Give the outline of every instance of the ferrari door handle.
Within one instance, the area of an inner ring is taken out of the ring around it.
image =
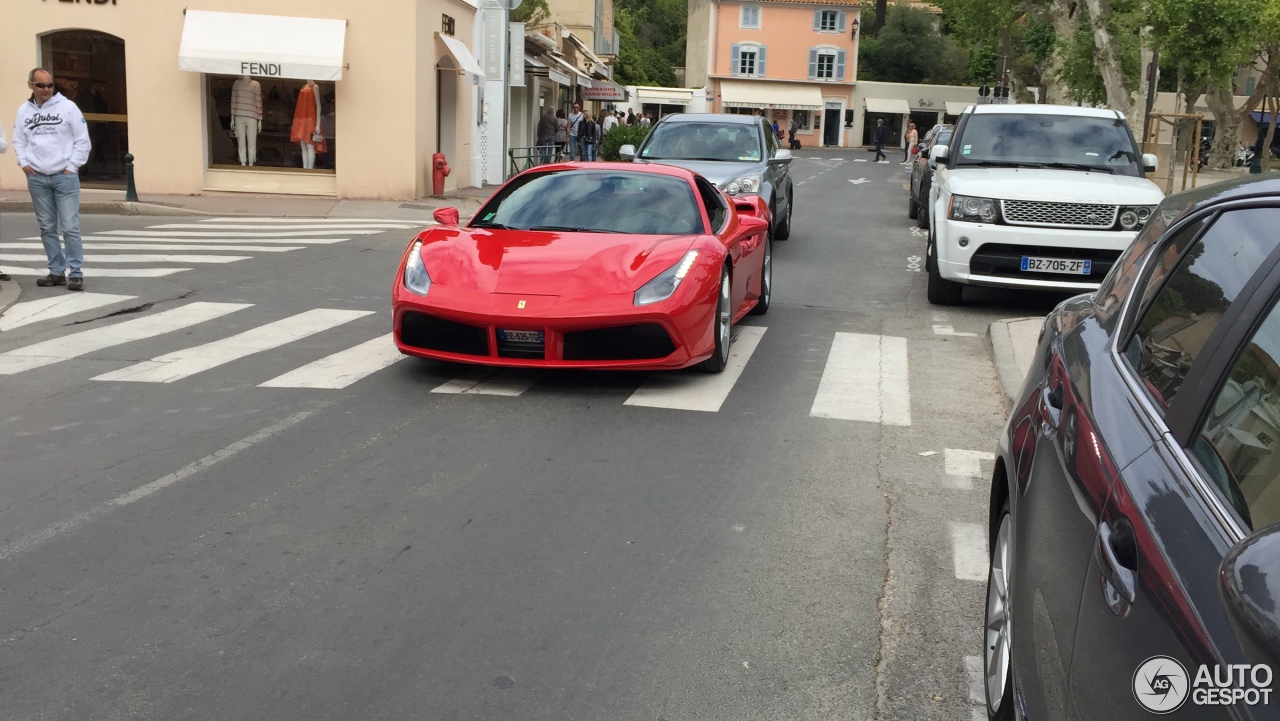
[[[1062,386],[1052,387],[1046,384],[1041,393],[1041,403],[1043,411],[1042,431],[1047,435],[1057,431],[1060,421],[1063,403],[1063,395]]]
[[[1134,541],[1132,527],[1127,520],[1122,519],[1114,525],[1105,521],[1099,525],[1099,561],[1103,577],[1123,600],[1130,605],[1136,600],[1136,545]]]

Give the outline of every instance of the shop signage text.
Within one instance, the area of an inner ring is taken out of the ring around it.
[[[94,5],[117,5],[117,0],[59,0],[60,3]]]
[[[583,96],[585,100],[616,100],[621,101],[626,100],[626,94],[620,87],[609,85],[595,87],[583,88]]]
[[[261,76],[280,76],[282,72],[280,63],[266,63],[240,62],[241,72],[245,74]]]

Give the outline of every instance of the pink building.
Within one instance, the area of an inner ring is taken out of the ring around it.
[[[804,147],[853,145],[853,89],[856,78],[857,49],[860,8],[858,0],[689,0],[689,19],[686,61],[687,85],[708,88],[708,112],[751,113],[761,109],[784,130],[793,116],[802,127],[797,136]]]

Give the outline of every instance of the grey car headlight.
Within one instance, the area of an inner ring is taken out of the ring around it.
[[[727,195],[734,196],[742,194],[758,193],[760,189],[762,181],[762,175],[758,173],[740,176],[731,181],[722,188]]]
[[[951,199],[950,208],[948,215],[949,219],[972,222],[995,223],[999,217],[999,210],[996,201],[992,199],[959,195],[953,195]]]
[[[634,305],[641,306],[658,302],[669,298],[675,291],[682,280],[691,268],[698,255],[698,250],[690,250],[684,256],[680,262],[664,271],[636,291],[634,298]]]
[[[422,296],[427,295],[432,282],[422,260],[420,251],[422,244],[419,240],[414,245],[406,262],[403,280],[404,287],[415,294]]]

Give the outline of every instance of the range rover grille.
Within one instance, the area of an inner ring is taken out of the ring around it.
[[[1112,228],[1116,222],[1118,207],[1114,205],[1010,200],[1004,200],[1000,202],[1005,223],[1017,225],[1096,229],[1103,230]]]

